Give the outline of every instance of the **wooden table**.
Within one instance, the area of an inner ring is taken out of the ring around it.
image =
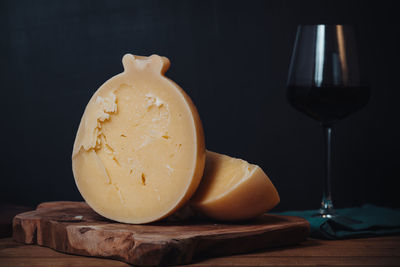
[[[202,260],[186,266],[213,266],[217,267],[226,266],[331,266],[400,266],[400,236],[394,236],[390,237],[383,237],[334,241],[330,241],[310,239],[296,246],[279,249],[273,249],[250,254],[246,254]],[[51,249],[32,245],[27,245],[16,243],[10,238],[4,238],[0,240],[0,266],[55,266],[126,266],[131,266],[125,263],[117,261],[95,258],[76,256],[59,253]]]

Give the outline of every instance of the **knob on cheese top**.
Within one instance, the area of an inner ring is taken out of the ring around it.
[[[123,57],[124,71],[108,80],[94,93],[87,106],[81,120],[74,144],[72,159],[73,172],[78,189],[85,200],[96,212],[105,217],[116,221],[128,223],[146,223],[162,219],[171,214],[187,202],[197,188],[203,173],[205,161],[205,149],[203,129],[196,108],[186,93],[176,84],[163,75],[171,64],[167,58],[156,55],[145,57],[128,54]]]
[[[269,178],[259,166],[251,164],[243,160],[235,158],[209,151],[206,151],[206,163],[203,177],[199,187],[195,194],[191,200],[191,206],[200,213],[213,219],[230,221],[237,220],[244,220],[256,217],[268,211],[277,205],[280,201],[279,194]]]

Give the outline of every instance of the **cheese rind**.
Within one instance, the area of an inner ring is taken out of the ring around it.
[[[89,102],[82,117],[73,148],[72,161],[74,175],[77,186],[82,196],[91,207],[102,216],[121,222],[132,223],[147,223],[165,218],[185,204],[195,191],[203,174],[205,159],[204,135],[200,119],[195,106],[185,92],[176,84],[163,75],[170,65],[168,58],[155,55],[144,57],[127,54],[123,58],[124,72],[115,76],[103,84],[95,93]]]
[[[206,163],[203,177],[198,189],[190,202],[192,207],[200,213],[208,217],[219,220],[224,220],[228,221],[249,219],[265,213],[277,205],[280,200],[278,192],[268,177],[260,167],[256,165],[250,164],[243,160],[234,158],[213,152],[207,150]]]

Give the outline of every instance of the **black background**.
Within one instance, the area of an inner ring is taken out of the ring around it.
[[[1,156],[0,201],[34,206],[41,201],[82,199],[73,180],[70,158],[76,131],[85,106],[93,93],[106,80],[122,71],[121,57],[128,52],[139,55],[161,54],[171,59],[171,67],[167,75],[183,87],[196,104],[203,122],[208,149],[244,159],[261,166],[275,184],[281,196],[281,203],[275,210],[318,208],[320,199],[323,171],[322,131],[317,122],[291,108],[285,98],[286,77],[297,25],[323,23],[355,25],[361,64],[372,85],[371,99],[367,107],[336,125],[333,138],[334,198],[337,208],[370,203],[399,207],[397,181],[400,177],[399,110],[399,16],[393,2],[381,1],[120,1],[11,1],[0,1]]]

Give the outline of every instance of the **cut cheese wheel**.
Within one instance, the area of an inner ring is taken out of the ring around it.
[[[191,200],[191,206],[200,213],[211,218],[219,220],[241,220],[253,218],[268,211],[277,205],[280,200],[278,193],[274,186],[268,177],[259,166],[250,164],[243,160],[234,158],[213,152],[207,150],[206,155],[206,164],[203,177],[199,187],[195,194]]]
[[[185,204],[195,191],[202,177],[205,161],[205,149],[203,129],[197,110],[187,94],[176,84],[164,76],[170,64],[167,58],[155,55],[144,57],[128,54],[123,57],[124,72],[105,82],[95,93],[86,107],[76,137],[72,157],[73,172],[78,189],[85,200],[100,215],[116,221],[128,223],[148,223],[164,218]]]

